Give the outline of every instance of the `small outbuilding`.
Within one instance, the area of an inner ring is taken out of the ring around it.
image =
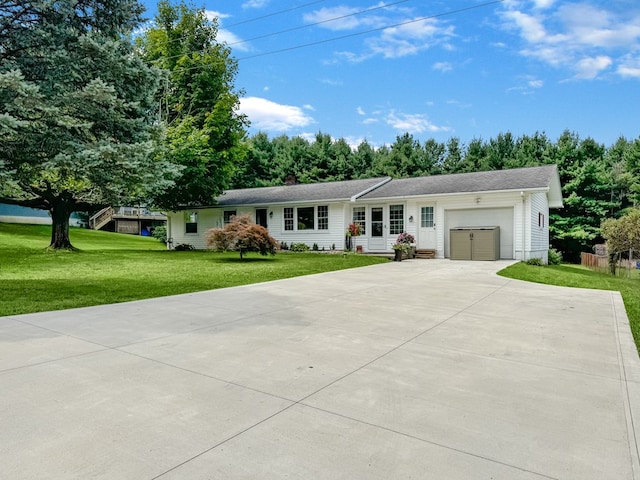
[[[361,235],[351,240],[364,252],[379,253],[392,252],[392,246],[400,232],[407,232],[415,235],[417,250],[430,251],[437,258],[456,258],[456,251],[452,252],[451,232],[460,229],[477,230],[491,237],[484,244],[492,247],[479,258],[494,257],[504,259],[525,260],[536,257],[546,263],[549,244],[549,209],[563,207],[559,175],[555,164],[537,167],[400,179],[382,178],[233,190],[227,191],[217,198],[214,205],[186,209],[168,214],[168,236],[172,238],[173,244],[188,243],[200,249],[206,248],[206,230],[221,227],[236,215],[249,213],[280,242],[316,244],[322,249],[345,249],[345,233],[350,223],[359,223]]]

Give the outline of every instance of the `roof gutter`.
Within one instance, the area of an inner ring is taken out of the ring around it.
[[[354,202],[359,198],[368,193],[376,189],[392,180],[392,178],[391,177],[387,177],[380,182],[368,188],[361,192],[354,195],[350,198],[350,202]]]

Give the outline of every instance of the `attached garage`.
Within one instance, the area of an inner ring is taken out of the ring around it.
[[[500,259],[514,259],[514,208],[509,208],[468,209],[452,210],[445,210],[445,257],[450,258],[451,247],[450,230],[459,228],[480,227],[495,226],[499,227],[500,245]]]

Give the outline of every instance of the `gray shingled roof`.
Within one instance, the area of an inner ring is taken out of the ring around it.
[[[512,190],[525,190],[551,187],[558,174],[555,164],[545,166],[481,172],[456,174],[400,179],[395,179],[380,187],[360,197],[363,200],[410,196],[497,191]]]
[[[217,205],[228,206],[274,204],[296,202],[343,200],[348,200],[352,197],[361,193],[388,179],[389,178],[373,178],[369,179],[309,184],[301,184],[281,186],[231,190],[227,191],[217,198]]]

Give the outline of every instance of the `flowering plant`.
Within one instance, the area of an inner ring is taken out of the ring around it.
[[[346,234],[348,236],[359,236],[361,233],[361,228],[359,223],[353,223],[348,226]]]
[[[397,237],[395,244],[391,247],[395,250],[401,250],[404,252],[408,252],[411,246],[411,244],[415,243],[415,237],[411,234],[404,232]]]

